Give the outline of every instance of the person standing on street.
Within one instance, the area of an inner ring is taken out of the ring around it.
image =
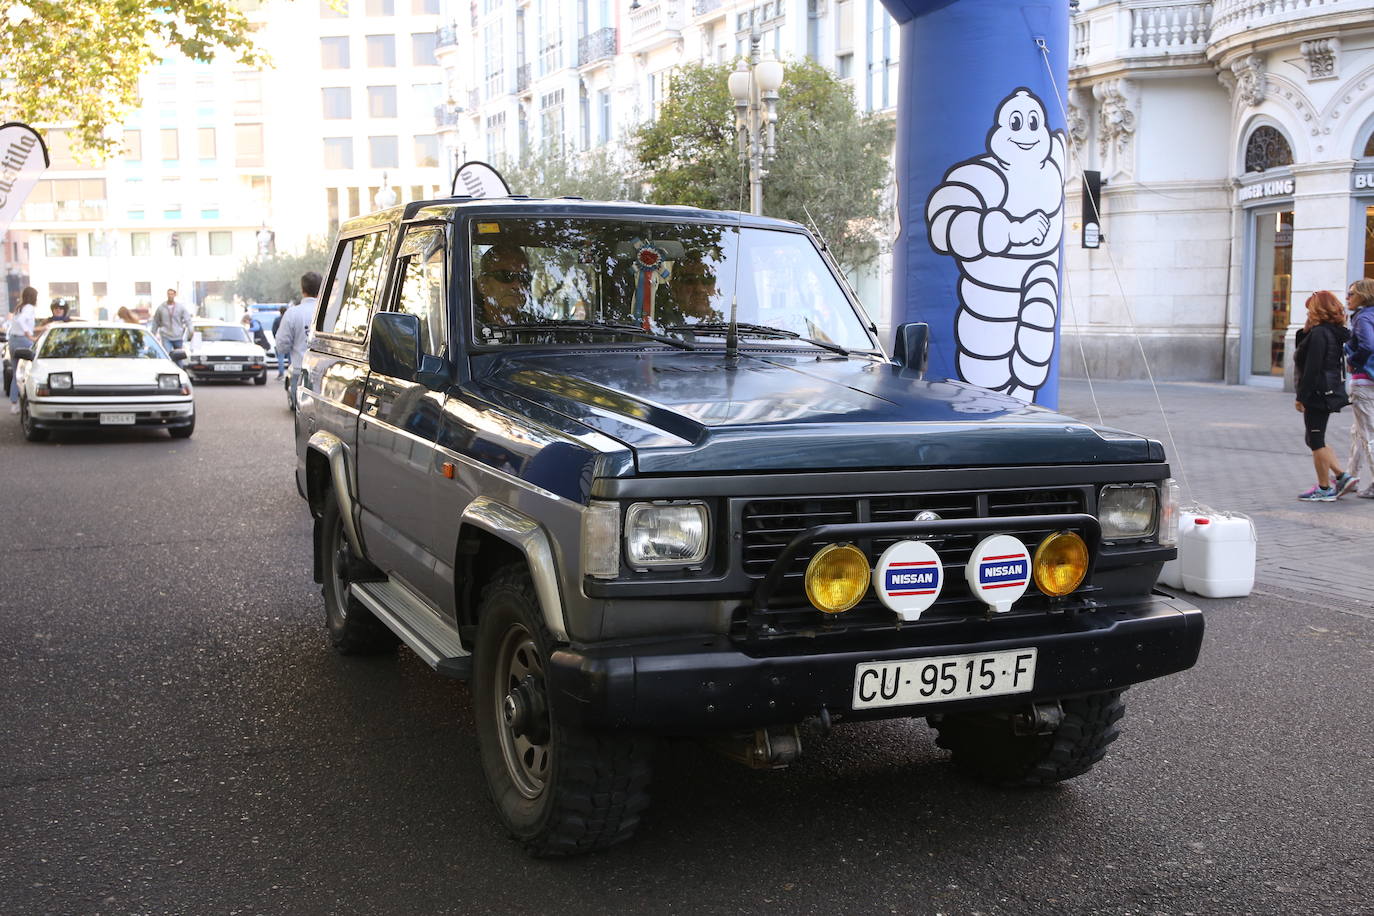
[[[35,313],[38,294],[36,288],[29,286],[21,291],[20,308],[11,316],[7,326],[7,333],[10,352],[12,355],[15,349],[33,346],[35,333]],[[11,367],[12,375],[9,390],[10,412],[16,414],[20,411],[18,400],[18,361],[11,356]]]
[[[1356,494],[1361,498],[1374,499],[1374,279],[1364,278],[1353,282],[1347,292],[1347,307],[1351,312],[1350,324],[1351,338],[1345,345],[1345,352],[1351,372],[1350,400],[1354,416],[1352,432],[1352,449],[1348,467],[1349,474],[1355,475],[1363,465],[1371,482]]]
[[[321,281],[320,275],[312,270],[302,275],[300,282],[303,298],[299,303],[289,308],[282,317],[276,342],[278,358],[285,356],[288,365],[286,385],[289,406],[294,411],[297,405],[297,392],[303,369],[303,360],[309,340],[309,326],[316,310]]]
[[[1351,334],[1344,325],[1345,311],[1333,293],[1323,290],[1311,295],[1306,302],[1308,316],[1305,326],[1296,334],[1295,365],[1296,410],[1304,415],[1306,445],[1312,450],[1317,485],[1297,497],[1304,501],[1333,501],[1356,486],[1359,480],[1338,467],[1334,453],[1324,440],[1330,414],[1338,411],[1348,403],[1342,379],[1343,346]]]
[[[274,320],[271,328],[273,341],[277,341],[279,336],[279,332],[283,319],[288,307],[284,305],[279,307],[279,314]],[[277,365],[277,379],[282,379],[284,376],[284,358],[282,348],[274,343]]]
[[[162,342],[168,351],[182,347],[192,334],[192,318],[189,310],[178,301],[175,289],[168,288],[166,301],[158,306],[154,313],[152,321],[152,331]]]

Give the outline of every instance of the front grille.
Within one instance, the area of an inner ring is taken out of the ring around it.
[[[79,397],[108,398],[158,396],[173,396],[180,395],[180,389],[161,389],[155,385],[127,386],[106,386],[84,385],[65,390],[58,389],[50,392],[52,397]]]
[[[807,529],[826,524],[909,521],[926,509],[946,520],[1070,514],[1089,511],[1088,488],[1069,487],[1037,490],[965,491],[757,500],[744,504],[742,516],[742,564],[747,575],[756,580],[762,579],[792,539]],[[826,543],[819,542],[804,549],[791,564],[767,611],[762,612],[771,628],[785,632],[801,632],[891,628],[895,616],[870,593],[857,607],[838,615],[827,615],[813,609],[805,598],[802,582],[807,563]],[[962,571],[974,547],[986,534],[956,533],[926,539],[944,561],[944,584],[939,601],[921,619],[982,613],[985,606],[971,595]],[[854,542],[874,565],[885,549],[907,536],[857,538]],[[1052,528],[1022,528],[1009,521],[1008,532],[1020,538],[1031,551]],[[1045,602],[1033,587],[1019,605],[1031,609]]]

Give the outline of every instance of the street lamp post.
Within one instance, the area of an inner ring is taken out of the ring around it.
[[[747,64],[742,61],[728,79],[729,92],[735,101],[736,128],[740,154],[748,161],[750,186],[750,213],[762,215],[762,182],[767,173],[766,165],[775,155],[775,123],[777,118],[776,105],[784,73],[782,64],[772,57],[771,52],[760,58],[760,31],[755,23],[751,28],[749,58]]]

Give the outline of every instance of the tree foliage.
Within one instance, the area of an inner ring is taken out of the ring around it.
[[[776,157],[769,165],[762,189],[765,214],[817,226],[840,263],[850,269],[867,264],[878,253],[892,209],[884,193],[889,181],[894,126],[888,118],[857,111],[850,88],[813,60],[788,60],[777,109]],[[683,204],[718,209],[748,209],[748,172],[737,151],[733,106],[726,83],[733,66],[689,64],[674,72],[669,94],[656,121],[638,130],[636,152],[641,172],[650,185],[648,198],[654,203]]]
[[[161,56],[178,53],[196,61],[209,61],[223,50],[248,67],[266,62],[253,45],[251,24],[236,0],[22,0],[10,5],[0,28],[0,120],[17,120],[33,124],[72,123],[73,146],[102,156],[114,153],[120,140],[107,134],[139,100],[139,76]]]
[[[314,271],[324,276],[329,268],[331,249],[323,240],[311,238],[299,253],[280,252],[243,261],[231,286],[231,293],[250,303],[279,303],[292,301],[301,297],[300,278],[307,271]]]
[[[499,168],[513,193],[537,197],[577,196],[590,200],[643,200],[642,186],[631,170],[629,163],[608,144],[585,152],[568,151],[558,146],[546,146],[526,157],[523,162],[505,162]]]

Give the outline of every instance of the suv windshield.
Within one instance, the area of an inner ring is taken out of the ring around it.
[[[693,341],[699,346],[723,343],[724,325],[731,318],[731,298],[736,298],[740,337],[751,345],[815,345],[864,350],[876,348],[860,318],[810,239],[802,233],[719,224],[642,222],[605,219],[491,218],[473,221],[471,244],[475,333],[481,342],[495,345],[645,338],[652,334]]]
[[[40,350],[35,356],[52,359],[77,358],[137,358],[160,359],[166,358],[166,354],[147,332],[135,329],[98,327],[51,328],[45,335]]]
[[[241,327],[227,326],[197,326],[195,330],[200,334],[202,342],[219,342],[223,341],[242,342],[250,342],[245,329]]]

